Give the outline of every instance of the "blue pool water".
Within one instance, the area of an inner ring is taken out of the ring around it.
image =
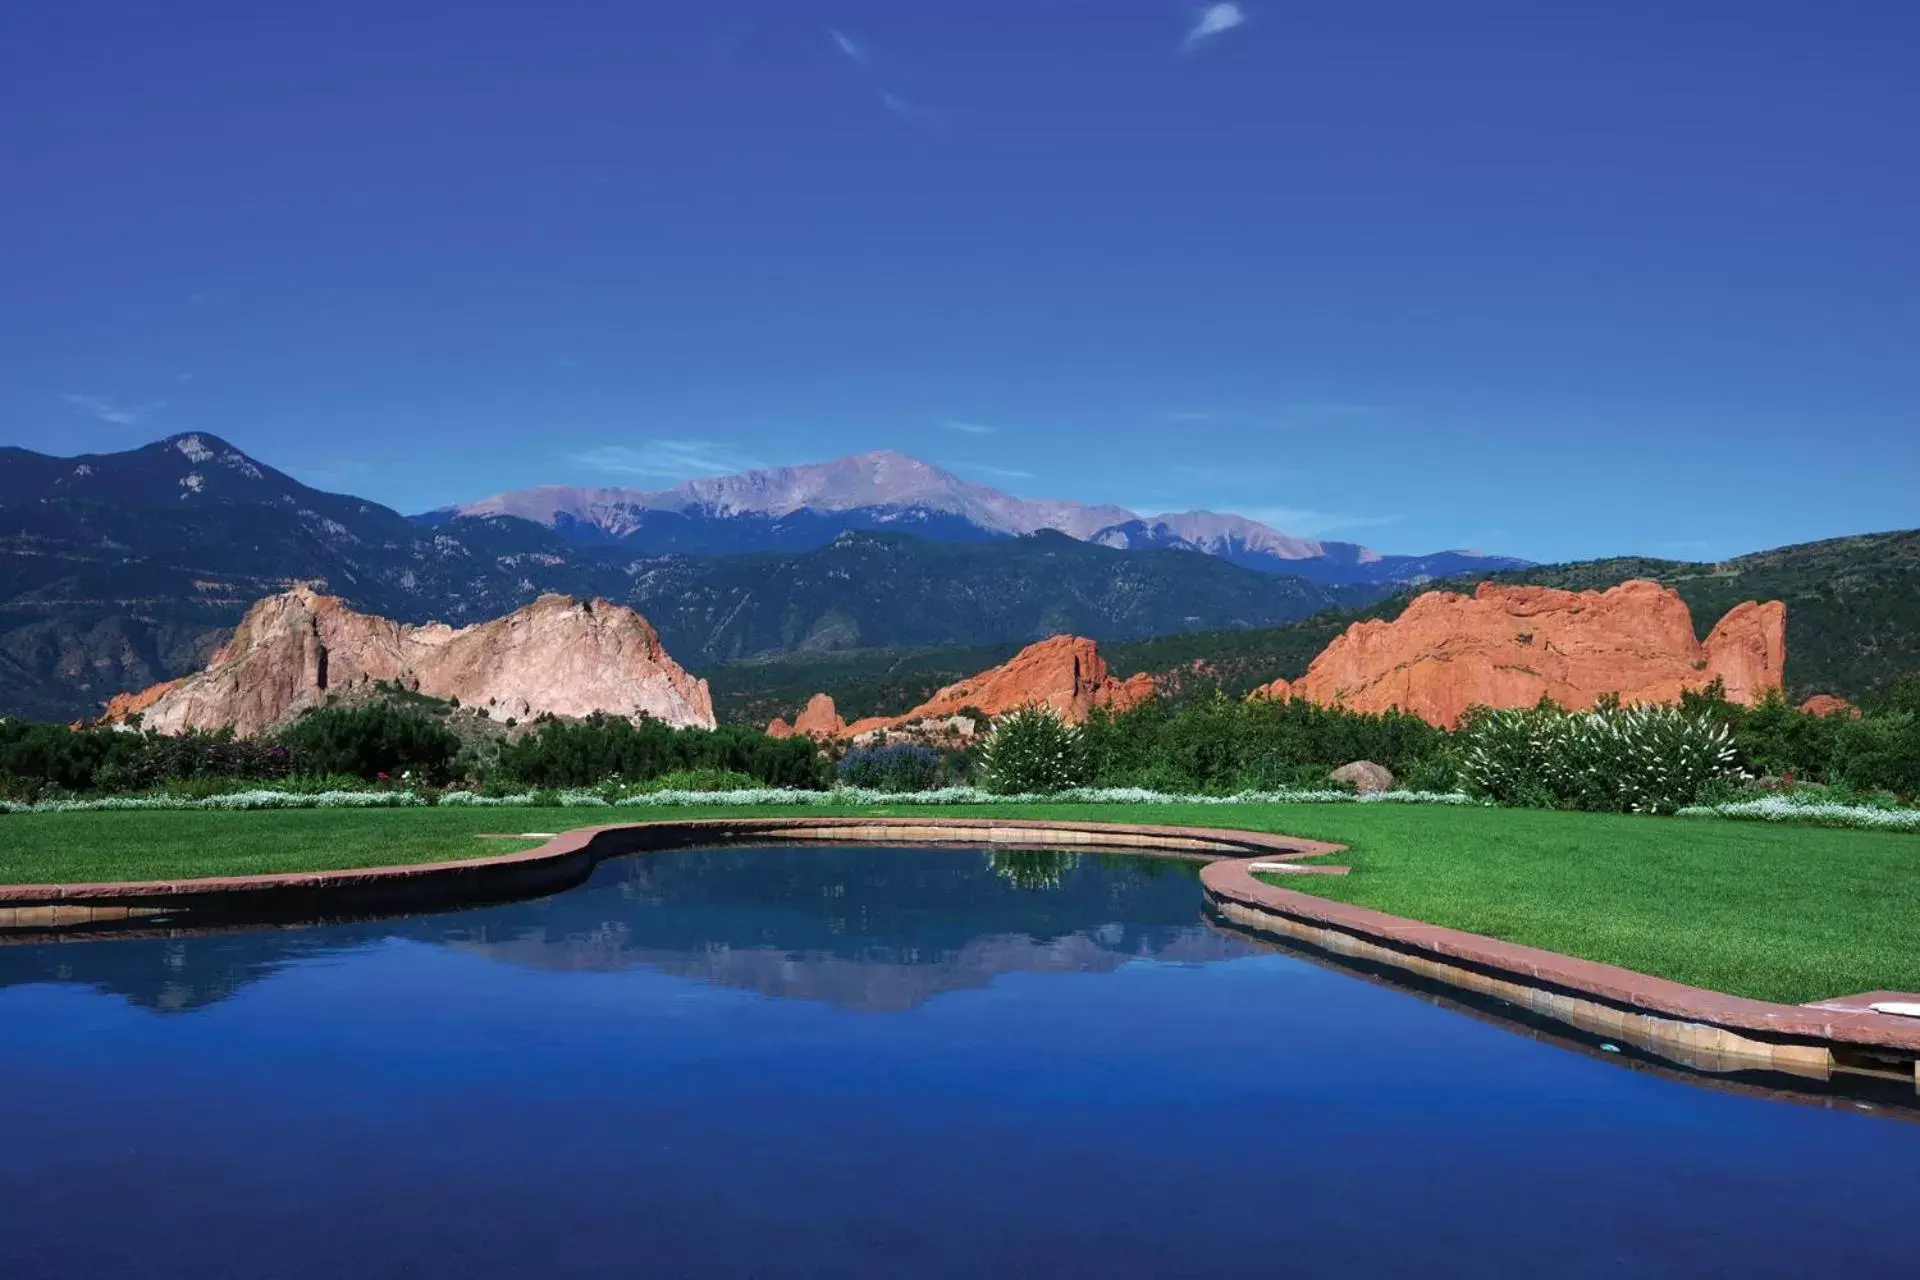
[[[582,887],[539,901],[394,921],[0,948],[0,1277],[121,1277],[1667,1275],[1919,1275],[1920,1124],[1708,1088],[1539,1041],[1218,930],[1204,921],[1191,868],[1151,860],[937,850],[813,848],[682,852],[605,862]]]

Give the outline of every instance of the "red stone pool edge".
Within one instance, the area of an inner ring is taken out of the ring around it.
[[[1007,845],[1141,853],[1205,861],[1201,881],[1209,908],[1234,926],[1380,965],[1480,996],[1507,1001],[1532,1013],[1709,1071],[1770,1070],[1824,1080],[1839,1072],[1909,1080],[1920,1089],[1920,1019],[1873,1012],[1869,1003],[1920,997],[1872,992],[1793,1007],[1731,996],[1607,965],[1329,901],[1261,882],[1255,870],[1339,875],[1346,869],[1300,861],[1343,852],[1346,846],[1294,837],[1217,828],[984,818],[863,817],[855,816],[679,820],[601,825],[569,831],[529,850],[485,857],[393,867],[172,881],[0,886],[0,944],[161,922],[164,917],[271,919],[425,909],[558,890],[583,880],[603,857],[738,840]]]
[[[1587,1032],[1653,1051],[1705,1071],[1770,1070],[1824,1080],[1839,1072],[1910,1081],[1920,1090],[1920,1019],[1873,1012],[1870,1003],[1917,998],[1883,991],[1792,1006],[1732,996],[1609,965],[1428,924],[1263,883],[1254,876],[1256,858],[1213,861],[1200,872],[1208,901],[1224,919],[1245,929],[1305,943],[1328,952],[1378,964],[1484,997],[1491,997]]]

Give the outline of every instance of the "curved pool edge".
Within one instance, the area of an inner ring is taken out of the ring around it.
[[[1498,1000],[1589,1034],[1608,1037],[1704,1071],[1769,1070],[1824,1080],[1839,1072],[1910,1081],[1920,1090],[1920,1020],[1853,1009],[1772,1003],[1708,990],[1614,966],[1427,923],[1266,884],[1254,875],[1255,858],[1213,860],[1200,873],[1208,905],[1223,921],[1250,932],[1290,940],[1333,954],[1393,969],[1480,997]]]
[[[29,929],[37,934],[175,915],[281,917],[304,912],[322,916],[345,911],[412,910],[557,891],[580,881],[605,857],[740,840],[799,840],[947,845],[958,843],[1120,851],[1193,859],[1236,857],[1280,864],[1341,852],[1341,845],[1280,835],[1214,828],[1029,819],[846,816],[774,816],[665,820],[595,825],[564,832],[531,849],[478,857],[380,867],[168,880],[61,884],[0,885],[0,943]]]
[[[1204,861],[1200,879],[1209,910],[1235,927],[1392,968],[1708,1070],[1768,1069],[1823,1080],[1840,1071],[1908,1078],[1920,1089],[1920,1021],[1855,1009],[1784,1005],[1718,993],[1629,970],[1290,891],[1256,879],[1256,867],[1336,874],[1346,868],[1296,863],[1343,852],[1345,845],[1284,835],[1220,828],[1031,819],[844,815],[713,818],[603,824],[564,832],[531,849],[482,857],[373,868],[161,881],[0,886],[0,942],[31,941],[161,923],[164,918],[275,920],[427,910],[556,892],[583,881],[603,858],[744,840],[933,845],[978,844],[1120,852]]]

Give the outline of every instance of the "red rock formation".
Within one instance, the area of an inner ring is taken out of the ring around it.
[[[1123,710],[1151,697],[1156,687],[1153,677],[1143,672],[1123,681],[1114,677],[1091,639],[1061,635],[1028,646],[1006,663],[941,689],[925,702],[900,716],[869,717],[847,724],[838,715],[830,698],[817,694],[792,727],[776,720],[769,731],[849,738],[920,723],[949,721],[968,707],[994,717],[1035,702],[1049,707],[1070,723],[1082,723],[1095,706]]]
[[[415,627],[355,612],[342,601],[302,587],[256,602],[205,670],[141,693],[115,698],[106,717],[118,722],[139,711],[144,727],[167,732],[232,726],[243,737],[276,726],[334,691],[377,681],[397,682],[427,695],[492,709],[495,715],[525,718],[545,713],[573,717],[602,712],[625,716],[647,715],[672,725],[712,728],[715,723],[706,682],[689,676],[665,651],[651,625],[635,611],[603,601],[582,602],[549,595],[503,618],[459,629],[436,623]]]
[[[1123,682],[1112,676],[1094,641],[1062,634],[1026,647],[1006,663],[938,691],[929,700],[898,718],[901,722],[948,717],[970,707],[994,717],[1034,702],[1048,707],[1070,723],[1083,722],[1095,706],[1122,710],[1151,697],[1155,687],[1152,676],[1142,673]]]
[[[1570,708],[1587,708],[1602,694],[1617,693],[1626,702],[1675,702],[1683,692],[1721,678],[1730,699],[1750,704],[1767,688],[1780,686],[1784,661],[1785,606],[1779,602],[1740,604],[1716,625],[1704,644],[1696,640],[1689,610],[1677,593],[1650,581],[1630,581],[1602,593],[1482,583],[1473,596],[1433,591],[1415,599],[1397,620],[1355,622],[1314,660],[1306,674],[1289,685],[1290,696],[1374,713],[1397,706],[1439,725],[1454,726],[1469,706],[1517,707],[1535,704],[1543,696]]]
[[[1856,719],[1861,714],[1859,708],[1843,697],[1831,694],[1817,694],[1808,698],[1800,704],[1798,709],[1803,712],[1823,717],[1838,715]]]
[[[1711,677],[1723,679],[1728,699],[1751,706],[1765,691],[1783,686],[1786,608],[1782,601],[1760,602],[1747,601],[1735,606],[1712,628],[1703,646]]]
[[[821,740],[830,740],[846,735],[848,726],[838,713],[832,698],[823,692],[812,696],[791,726],[783,718],[777,718],[767,727],[768,736],[780,738],[802,735]]]
[[[1291,682],[1283,678],[1279,678],[1256,689],[1248,696],[1250,700],[1288,701],[1293,695]]]
[[[107,702],[102,718],[109,723],[123,723],[135,715],[141,715],[164,695],[178,686],[182,682],[176,679],[153,685],[144,690],[115,694]]]

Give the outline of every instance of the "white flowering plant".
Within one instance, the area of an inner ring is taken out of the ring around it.
[[[1673,706],[1602,706],[1588,712],[1568,712],[1552,707],[1476,711],[1461,729],[1461,774],[1467,791],[1509,805],[1670,814],[1696,801],[1710,785],[1745,778],[1737,765],[1731,731],[1720,721]]]
[[[1082,785],[1088,780],[1091,770],[1078,726],[1068,724],[1050,708],[1037,704],[1030,704],[996,719],[981,750],[979,770],[988,791],[998,794],[1052,794]]]
[[[1802,793],[1778,793],[1749,799],[1687,806],[1679,810],[1680,816],[1717,818],[1873,830],[1920,832],[1920,809],[1837,802]]]

